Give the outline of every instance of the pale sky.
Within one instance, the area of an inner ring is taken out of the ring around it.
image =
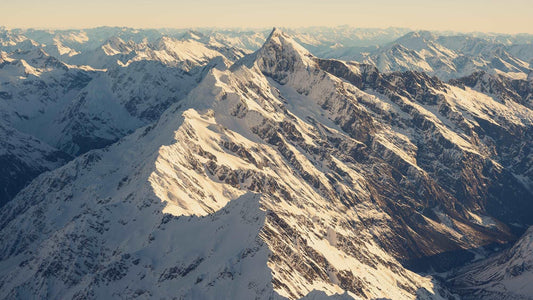
[[[533,33],[533,0],[508,0],[504,1],[484,0],[409,0],[405,1],[383,0],[332,0],[328,1],[308,0],[265,0],[257,1],[235,0],[218,1],[212,0],[181,1],[157,0],[0,0],[0,25],[12,28],[85,28],[101,26],[123,26],[141,28],[235,27],[298,27],[348,25],[358,27],[405,27],[413,29],[446,30],[469,32],[474,31],[516,33],[522,32]]]

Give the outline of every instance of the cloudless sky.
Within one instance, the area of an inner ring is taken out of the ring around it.
[[[224,1],[206,0],[177,1],[163,0],[0,0],[0,25],[12,28],[28,27],[47,28],[84,28],[102,26],[123,26],[141,28],[155,28],[170,27],[175,28],[198,27],[295,27],[348,25],[358,27],[407,27],[413,29],[498,32],[515,33],[533,33],[533,0],[508,0],[504,1],[486,0],[408,0],[404,1],[384,0],[331,0],[327,1],[309,0],[228,0]]]

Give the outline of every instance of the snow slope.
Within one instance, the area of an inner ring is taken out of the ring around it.
[[[343,58],[349,58],[375,65],[381,72],[404,71],[411,70],[425,72],[445,80],[466,76],[479,71],[483,71],[493,74],[501,74],[516,79],[525,79],[531,70],[531,57],[526,49],[531,49],[531,41],[527,44],[512,44],[507,45],[500,42],[481,37],[475,37],[468,35],[439,35],[426,31],[419,31],[406,34],[389,44],[366,53],[343,53]]]
[[[533,280],[533,227],[530,227],[527,231],[516,243],[512,248],[506,250],[500,254],[490,258],[468,266],[455,272],[450,280],[456,290],[461,294],[464,299],[531,299],[533,296],[533,288],[531,284]]]
[[[217,298],[223,291],[237,297],[237,291],[262,298],[274,295],[298,299],[316,289],[330,294],[348,292],[353,296],[374,297],[414,298],[417,289],[429,296],[437,292],[431,280],[406,270],[391,256],[381,249],[365,229],[355,234],[346,218],[357,220],[357,215],[343,206],[329,204],[330,198],[302,179],[301,169],[294,173],[293,165],[306,164],[324,180],[324,176],[288,141],[285,151],[264,142],[258,130],[267,130],[264,125],[283,120],[300,128],[306,134],[311,134],[304,122],[284,112],[281,99],[273,95],[268,81],[256,68],[243,66],[236,70],[213,70],[185,100],[180,110],[175,104],[164,114],[156,125],[143,128],[106,149],[87,153],[67,165],[44,176],[20,193],[2,213],[2,271],[2,297],[23,296],[25,292],[35,296],[44,291],[55,297],[111,295],[141,293],[131,288],[142,286],[151,297],[196,295],[202,298]],[[169,220],[199,225],[206,232],[205,239],[184,240],[186,236],[198,236],[197,227],[174,226]],[[42,214],[42,223],[38,226],[25,222],[21,216],[34,213]],[[235,213],[248,221],[242,229],[236,230],[227,222],[241,224]],[[7,236],[20,235],[20,239],[8,242]],[[261,193],[261,197],[250,197],[249,192]],[[173,258],[174,263],[166,262],[165,255]],[[201,243],[198,254],[194,243]],[[292,162],[286,155],[293,152]],[[93,246],[77,248],[88,243]],[[236,235],[243,230],[250,233]],[[20,261],[26,262],[19,270]],[[65,206],[66,198],[72,204]],[[186,215],[209,216],[201,218]],[[232,278],[230,287],[225,283]],[[230,234],[226,239],[223,232]]]
[[[176,65],[168,65],[166,61],[159,59],[133,59],[125,65],[116,65],[106,69],[94,69],[87,67],[69,65],[49,55],[40,48],[36,47],[32,50],[7,53],[3,52],[0,76],[0,110],[4,121],[21,131],[33,135],[53,146],[74,155],[105,146],[142,126],[155,121],[168,106],[184,97],[202,78],[209,69],[218,64],[229,64],[222,54],[206,48],[210,55],[194,61],[191,55],[183,57],[175,55],[172,60]]]
[[[515,101],[505,106],[492,97],[466,87],[458,87],[417,72],[381,74],[372,66],[317,58],[288,35],[275,29],[261,48],[228,67],[223,62],[205,72],[202,81],[183,99],[170,105],[155,123],[138,129],[104,149],[89,151],[60,168],[38,177],[0,212],[0,298],[50,297],[55,298],[175,297],[208,299],[231,298],[242,299],[303,298],[319,299],[328,296],[361,299],[449,299],[453,296],[429,275],[420,275],[404,267],[409,262],[444,253],[512,240],[511,223],[532,224],[531,193],[524,184],[533,178],[509,158],[528,163],[533,111]]]
[[[0,122],[0,166],[2,170],[0,177],[0,185],[2,188],[0,192],[0,206],[4,205],[9,201],[26,185],[37,176],[43,172],[52,170],[64,164],[71,159],[68,155],[56,149],[49,146],[43,142],[20,132]]]

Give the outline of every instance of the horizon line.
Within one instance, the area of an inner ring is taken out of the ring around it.
[[[516,36],[519,35],[533,35],[533,32],[506,32],[484,31],[475,30],[473,31],[463,31],[448,29],[428,29],[397,26],[377,27],[367,27],[344,24],[338,25],[315,25],[293,26],[210,26],[170,27],[172,26],[154,27],[136,27],[124,25],[110,25],[84,26],[78,27],[74,26],[70,27],[57,27],[51,26],[47,27],[33,26],[19,26],[15,27],[4,25],[0,25],[0,29],[7,30],[30,30],[57,31],[80,30],[93,30],[101,28],[131,29],[134,30],[236,30],[259,31],[266,31],[275,28],[294,30],[321,28],[345,28],[369,30],[387,30],[394,29],[407,30],[410,32],[419,32],[426,31],[436,33],[467,34],[483,34],[506,35]]]

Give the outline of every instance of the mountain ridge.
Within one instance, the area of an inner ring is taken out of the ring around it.
[[[529,173],[507,161],[495,144],[511,133],[516,139],[508,139],[504,149],[512,149],[527,165],[528,127],[533,123],[533,111],[513,100],[507,107],[491,97],[466,87],[458,87],[417,72],[383,74],[371,65],[316,58],[286,34],[275,28],[263,46],[229,66],[223,59],[203,70],[200,82],[183,99],[171,103],[152,124],[141,127],[103,149],[89,151],[60,168],[38,177],[1,211],[0,285],[3,297],[42,296],[45,289],[57,297],[97,297],[105,295],[202,297],[209,299],[242,292],[242,298],[319,298],[336,294],[346,298],[443,299],[454,297],[431,276],[418,274],[404,267],[403,261],[459,249],[468,250],[494,242],[512,242],[511,220],[527,225],[533,216],[513,209],[515,203],[527,208],[529,194],[512,171],[531,181]],[[245,239],[238,239],[237,232],[244,232]]]

